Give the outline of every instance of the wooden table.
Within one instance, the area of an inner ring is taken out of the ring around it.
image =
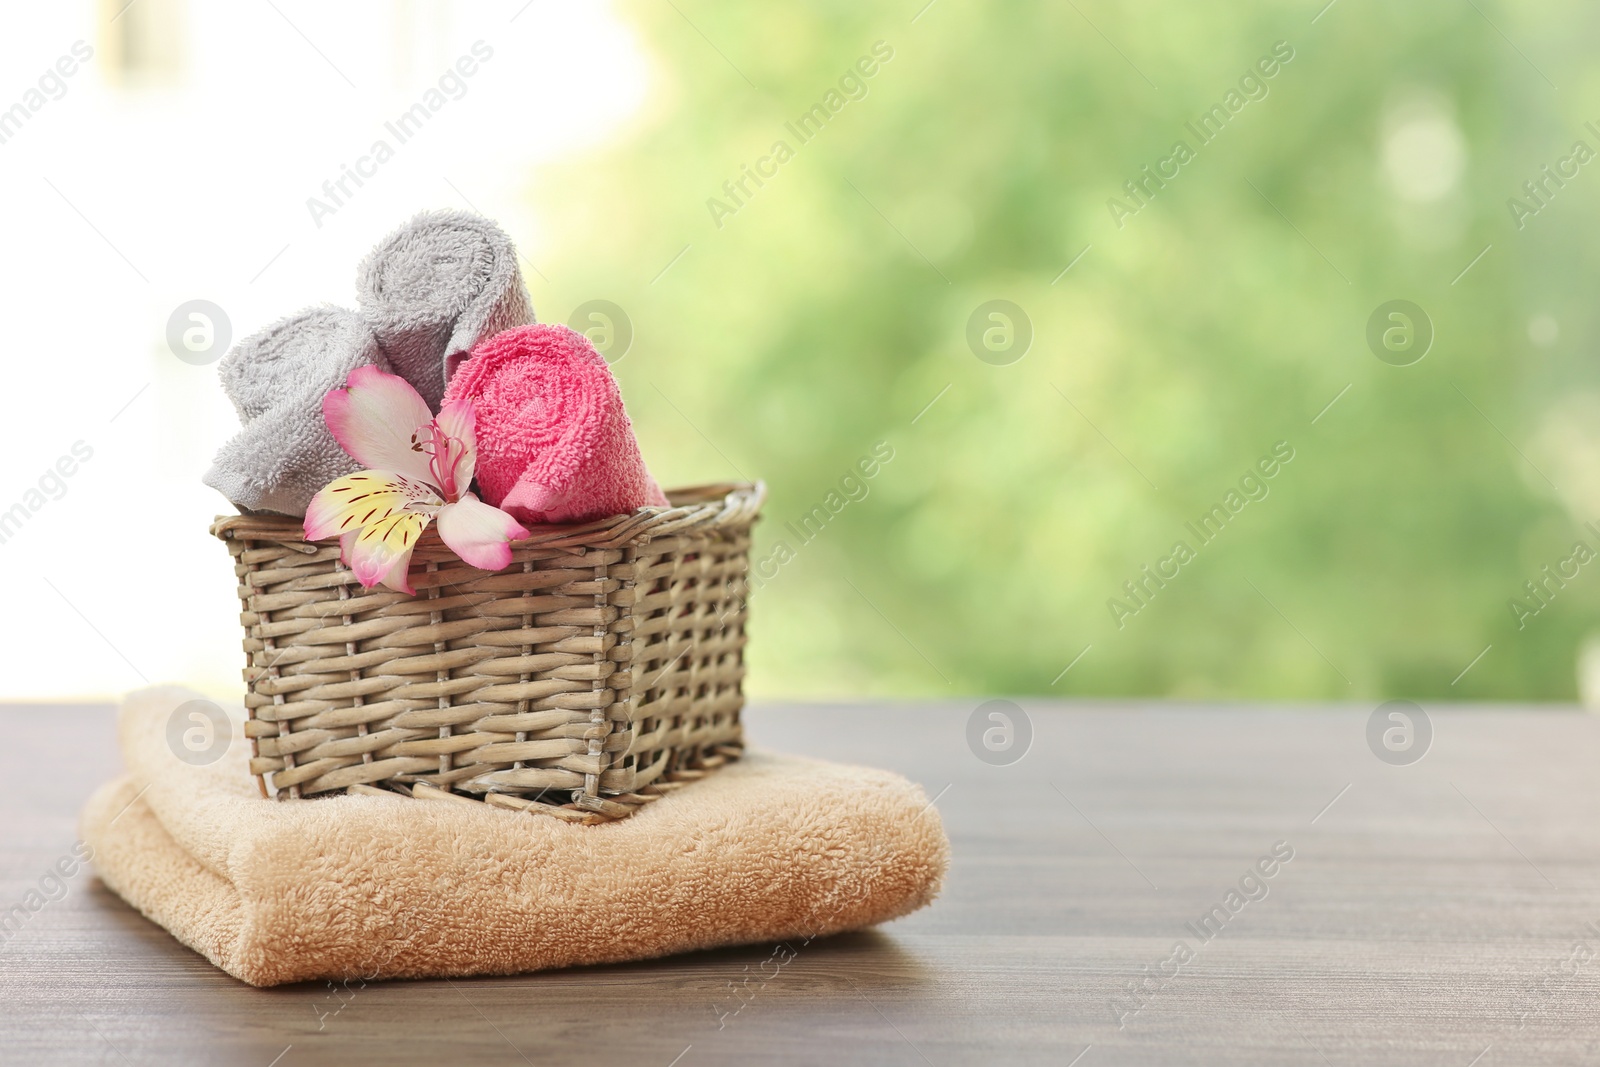
[[[375,983],[338,1002],[318,983],[256,991],[233,980],[147,922],[85,872],[0,949],[0,1061],[33,1064],[568,1064],[1074,1064],[1423,1064],[1453,1067],[1600,1063],[1600,721],[1567,709],[1429,709],[1434,738],[1425,758],[1404,767],[1379,760],[1366,739],[1370,707],[1290,709],[1021,701],[1033,726],[1032,747],[1020,761],[1000,767],[979,760],[966,739],[976,700],[943,704],[752,708],[747,719],[756,744],[898,769],[936,793],[955,857],[944,895],[932,908],[877,930],[813,943],[720,1027],[714,1006],[737,1003],[730,988],[769,955],[771,945],[505,979]],[[0,709],[0,908],[19,900],[74,842],[74,814],[88,791],[118,769],[108,708]],[[1204,915],[1220,933],[1197,937]]]

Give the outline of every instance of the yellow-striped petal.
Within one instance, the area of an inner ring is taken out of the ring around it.
[[[415,594],[407,578],[410,558],[420,536],[431,520],[431,515],[409,512],[400,512],[363,528],[350,545],[346,561],[363,587],[368,588],[380,583],[407,594]]]
[[[403,512],[430,512],[443,502],[430,486],[417,483],[391,471],[370,470],[359,472],[336,479],[317,493],[309,504],[304,522],[304,530],[307,540],[321,540],[338,536],[387,520]]]

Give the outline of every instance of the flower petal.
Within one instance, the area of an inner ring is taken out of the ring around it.
[[[476,467],[475,404],[470,398],[446,402],[435,421],[436,432],[435,441],[441,457],[436,466],[450,478],[452,484],[441,488],[445,497],[458,499],[469,490]]]
[[[438,513],[438,528],[441,539],[465,562],[474,567],[494,571],[506,567],[511,561],[510,541],[526,538],[530,533],[506,513],[482,502],[469,491],[459,501],[444,505]]]
[[[411,553],[408,549],[403,555],[397,557],[390,569],[381,579],[381,583],[391,589],[412,596],[416,596],[416,591],[409,581],[409,566]]]
[[[401,377],[383,372],[372,366],[363,366],[349,373],[346,389],[332,389],[323,399],[323,414],[329,429],[341,447],[358,462],[369,467],[395,471],[416,481],[433,482],[427,455],[416,448],[418,430],[431,424],[433,416],[424,399]]]
[[[419,484],[391,471],[368,470],[341,477],[317,492],[308,506],[303,526],[306,539],[315,541],[341,535],[384,520],[403,511],[422,511],[444,503],[430,486]]]
[[[414,594],[407,577],[410,558],[420,536],[430,521],[431,516],[408,512],[402,512],[365,527],[352,543],[349,550],[349,565],[363,587],[368,588],[381,583],[402,592]]]

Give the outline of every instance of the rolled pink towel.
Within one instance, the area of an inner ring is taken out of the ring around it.
[[[478,449],[477,480],[484,500],[526,523],[578,523],[651,505],[666,506],[667,500],[645,466],[614,378],[605,362],[586,337],[562,325],[536,324],[507,330],[479,343],[451,377],[443,402],[470,398],[475,404]]]

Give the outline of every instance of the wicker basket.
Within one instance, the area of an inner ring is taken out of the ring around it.
[[[233,554],[242,606],[252,774],[279,798],[379,788],[415,796],[490,803],[587,823],[615,819],[739,755],[749,534],[765,492],[758,483],[700,487],[669,493],[672,507],[644,509],[578,526],[544,526],[514,546],[512,565],[494,574],[469,567],[445,547],[430,526],[415,548],[411,568],[415,598],[380,587],[363,591],[333,543],[306,543],[298,520],[274,516],[220,517],[211,528]]]

